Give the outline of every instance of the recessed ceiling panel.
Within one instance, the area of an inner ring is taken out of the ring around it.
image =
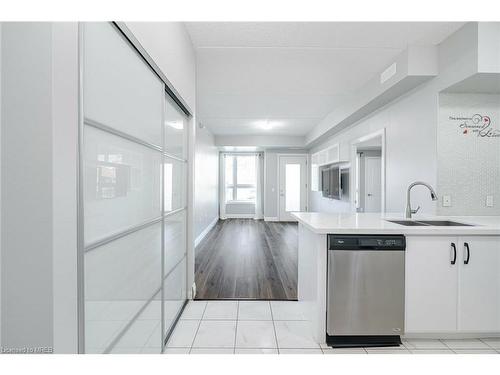
[[[307,133],[340,103],[346,96],[351,95],[368,81],[388,67],[400,53],[410,45],[436,45],[463,25],[462,23],[402,22],[353,22],[331,22],[313,23],[309,22],[261,23],[220,22],[208,23],[187,23],[187,28],[196,50],[197,60],[197,114],[199,119],[216,134],[224,135],[237,134],[276,134],[303,135]],[[282,121],[281,125],[265,129],[251,124],[272,120]]]
[[[195,47],[304,47],[337,48],[393,48],[402,49],[411,44],[437,44],[464,24],[459,22],[189,22],[187,27]]]

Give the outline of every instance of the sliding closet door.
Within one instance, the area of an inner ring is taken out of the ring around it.
[[[187,162],[186,158],[187,152],[187,119],[185,115],[169,96],[165,94],[165,111],[164,134],[165,144],[164,165],[164,190],[163,201],[165,218],[164,223],[164,278],[163,282],[164,312],[163,322],[165,330],[165,340],[187,298],[186,287],[186,215],[187,169]]]
[[[87,23],[82,26],[83,104],[83,138],[81,150],[81,201],[83,216],[83,287],[84,311],[83,322],[84,352],[89,353],[124,353],[161,352],[163,343],[186,299],[186,222],[185,218],[186,164],[185,156],[186,118],[182,112],[166,102],[164,84],[117,29],[111,23]]]

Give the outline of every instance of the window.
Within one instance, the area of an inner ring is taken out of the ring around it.
[[[232,201],[249,202],[255,202],[256,196],[256,155],[235,155],[225,154],[225,190],[226,202]]]

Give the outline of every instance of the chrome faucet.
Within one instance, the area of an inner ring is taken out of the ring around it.
[[[419,206],[415,209],[411,209],[411,190],[414,186],[418,185],[422,185],[426,187],[430,190],[431,199],[435,202],[438,198],[436,193],[432,187],[428,184],[424,182],[418,181],[417,181],[410,184],[407,191],[406,213],[405,216],[407,219],[411,219],[412,215],[413,214],[417,213],[420,208],[420,206]]]

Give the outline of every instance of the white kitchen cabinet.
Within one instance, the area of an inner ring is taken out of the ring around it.
[[[326,151],[327,156],[326,159],[326,164],[334,163],[339,161],[340,159],[340,146],[338,143],[327,148]]]
[[[325,150],[323,150],[315,154],[317,158],[318,164],[320,166],[327,164],[327,154]]]
[[[340,146],[338,143],[317,152],[311,155],[311,159],[316,161],[317,165],[320,166],[336,163],[340,162]]]
[[[320,182],[320,167],[327,165],[341,162],[340,157],[340,144],[337,143],[313,154],[311,154],[311,191],[321,191]]]
[[[491,333],[500,332],[500,236],[473,236],[465,237],[446,236],[426,237],[408,236],[406,256],[406,312],[405,329],[407,333],[472,333]]]
[[[457,242],[456,237],[406,237],[407,245],[406,255],[405,316],[405,332],[451,332],[456,330],[457,324],[457,266],[451,264],[454,255],[451,244]]]
[[[460,253],[459,264],[459,299],[458,330],[465,332],[483,332],[500,331],[500,237],[477,237],[460,237],[459,246]]]
[[[318,191],[320,190],[319,181],[319,169],[318,158],[318,154],[312,154],[311,157],[311,181],[310,185],[311,187],[311,191]]]

